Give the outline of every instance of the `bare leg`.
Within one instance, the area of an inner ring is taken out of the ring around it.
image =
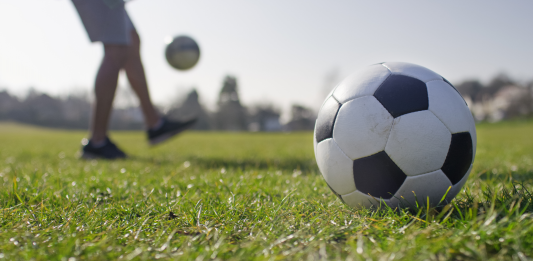
[[[106,138],[110,113],[111,111],[118,80],[119,72],[124,65],[127,58],[128,50],[128,46],[118,45],[104,45],[105,54],[97,74],[95,82],[95,106],[94,104],[91,132],[91,140],[96,143],[102,142]]]
[[[158,113],[151,102],[144,70],[140,55],[140,37],[134,29],[132,32],[132,44],[128,48],[128,57],[124,65],[125,70],[129,81],[132,88],[135,92],[139,99],[140,103],[145,119],[146,124],[148,128],[152,128],[158,124],[160,117]]]
[[[153,128],[159,122],[160,118],[151,101],[143,66],[140,56],[140,40],[137,33],[134,29],[132,32],[132,43],[130,46],[122,45],[114,45],[104,44],[105,54],[97,75],[95,83],[95,98],[96,96],[91,129],[91,140],[96,143],[102,142],[107,135],[108,124],[118,80],[120,70],[125,69],[129,81],[133,89],[138,96],[145,119],[148,128]]]

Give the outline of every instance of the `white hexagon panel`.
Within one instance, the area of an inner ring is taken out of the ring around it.
[[[450,146],[451,134],[447,127],[431,112],[426,110],[411,113],[403,115],[395,119],[393,125],[385,150],[390,157],[407,176],[414,176],[431,172],[440,169],[444,163]]]
[[[333,130],[333,138],[345,154],[353,160],[364,157],[369,156],[384,150],[390,130],[392,126],[393,118],[375,97],[371,96],[364,96],[350,101],[342,105],[337,115]]]
[[[336,88],[333,93],[333,95],[340,103],[344,103],[350,100],[360,97],[372,95],[375,91],[381,84],[390,74],[389,70],[385,67],[380,64],[376,64],[368,67],[361,71],[354,73],[350,75],[341,82]]]
[[[316,137],[316,128],[313,132],[313,148],[315,157],[316,159],[317,153],[316,155],[317,151],[317,145],[318,143],[315,137]]]
[[[399,188],[394,197],[389,200],[392,207],[416,207],[418,202],[418,206],[427,206],[428,198],[430,206],[437,206],[444,197],[447,191],[452,185],[448,178],[440,169],[439,170],[425,174],[416,176],[407,177],[402,186]]]
[[[317,144],[317,149],[316,153],[317,163],[322,174],[327,183],[336,194],[348,194],[356,190],[353,174],[353,161],[344,154],[333,139],[325,139]]]
[[[344,203],[351,207],[359,209],[364,207],[367,208],[373,207],[377,207],[381,205],[388,205],[390,201],[367,195],[359,191],[354,191],[354,192],[344,195],[339,196],[341,197]]]
[[[465,102],[458,92],[450,85],[442,80],[435,80],[427,83],[429,102],[429,110],[446,125],[452,134],[462,132],[469,132],[471,125],[474,121],[473,117]]]

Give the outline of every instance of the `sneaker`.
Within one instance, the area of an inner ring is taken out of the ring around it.
[[[113,143],[106,136],[105,144],[99,147],[95,147],[93,143],[89,140],[85,139],[82,140],[82,158],[87,159],[122,159],[127,157],[125,153],[121,150]]]
[[[181,122],[182,121],[170,121],[162,117],[163,123],[159,128],[155,130],[151,129],[147,131],[147,133],[150,145],[155,145],[165,141],[170,138],[190,128],[194,125],[197,120],[196,118]]]

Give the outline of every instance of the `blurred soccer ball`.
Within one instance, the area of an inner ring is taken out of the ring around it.
[[[165,53],[167,61],[171,66],[179,70],[188,70],[196,65],[200,57],[200,50],[198,44],[191,38],[187,36],[177,36],[167,45]]]
[[[392,207],[408,207],[428,204],[435,206],[442,201],[451,201],[458,193],[468,178],[475,155],[476,143],[476,131],[473,117],[462,97],[448,81],[431,70],[417,65],[406,63],[393,62],[373,65],[360,72],[356,72],[345,79],[328,95],[319,112],[315,127],[314,141],[315,155],[320,170],[330,188],[344,203],[355,208],[375,206],[382,204],[386,204]]]

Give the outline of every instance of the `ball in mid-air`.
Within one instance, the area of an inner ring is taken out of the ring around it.
[[[347,77],[328,95],[319,112],[315,127],[314,140],[315,155],[320,171],[331,190],[346,204],[355,208],[376,206],[384,203],[394,208],[427,205],[428,198],[431,206],[435,206],[442,201],[451,201],[458,193],[468,178],[475,155],[476,143],[476,131],[473,117],[465,101],[454,87],[445,79],[438,74],[426,68],[414,64],[395,62],[387,62],[370,66]]]
[[[200,57],[200,50],[198,44],[191,38],[187,36],[178,36],[173,39],[166,47],[165,55],[168,63],[173,67],[179,70],[188,70],[196,65]]]

